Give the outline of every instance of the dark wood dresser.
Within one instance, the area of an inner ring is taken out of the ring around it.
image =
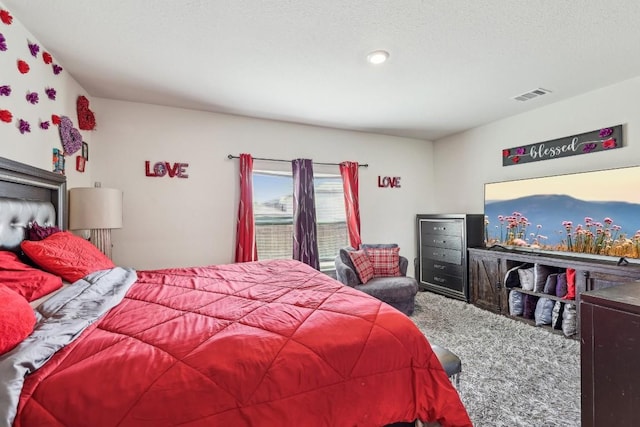
[[[580,306],[581,350],[581,410],[583,427],[616,426],[640,426],[640,282],[633,282],[618,286],[586,292],[582,294]]]
[[[468,263],[467,248],[483,246],[484,227],[484,214],[426,214],[417,216],[417,252],[416,277],[421,290],[427,290],[469,302],[468,273]]]

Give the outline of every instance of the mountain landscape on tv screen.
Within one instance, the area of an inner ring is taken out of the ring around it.
[[[563,224],[570,220],[573,231],[579,225],[585,226],[585,217],[592,218],[593,222],[604,223],[605,218],[609,218],[613,221],[609,227],[618,226],[622,227],[617,233],[618,237],[622,232],[627,238],[632,238],[640,228],[640,204],[620,201],[612,201],[608,202],[580,200],[567,195],[534,195],[507,200],[493,201],[489,200],[485,201],[485,217],[489,222],[486,227],[488,234],[488,241],[500,241],[501,234],[500,227],[502,226],[503,241],[506,234],[506,223],[498,221],[499,216],[508,217],[517,212],[527,219],[530,224],[526,229],[526,236],[522,237],[528,243],[532,243],[534,237],[530,234],[546,236],[541,242],[547,245],[557,245],[566,241],[567,231]]]

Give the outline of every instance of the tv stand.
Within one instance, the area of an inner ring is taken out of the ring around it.
[[[616,261],[614,257],[610,260],[596,259],[561,254],[526,251],[495,246],[491,248],[469,248],[469,272],[470,302],[481,308],[519,320],[533,324],[533,321],[509,314],[508,298],[510,290],[504,286],[505,275],[511,268],[523,264],[537,264],[564,269],[571,268],[576,270],[576,300],[566,300],[555,296],[523,290],[519,288],[511,288],[523,293],[535,295],[576,305],[577,312],[577,323],[576,328],[578,332],[574,338],[578,338],[580,327],[580,307],[581,293],[589,291],[607,288],[634,281],[640,280],[640,264]],[[557,333],[563,333],[548,326],[541,326]]]

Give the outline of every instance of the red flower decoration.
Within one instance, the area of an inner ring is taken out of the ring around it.
[[[503,149],[502,153],[503,157],[508,157],[510,154],[510,150],[508,149]]]
[[[12,121],[12,113],[8,110],[0,110],[0,120],[4,122],[9,123]]]
[[[0,19],[3,23],[7,25],[11,25],[12,23],[13,18],[10,13],[9,11],[2,9],[4,10],[0,10]]]
[[[518,163],[520,159],[520,157],[518,156],[514,156],[512,159],[512,160],[514,163]]]
[[[605,149],[609,149],[617,147],[616,146],[616,142],[615,138],[610,138],[602,142],[604,150]]]
[[[77,106],[78,120],[79,128],[83,130],[94,130],[96,125],[94,113],[89,109],[89,100],[83,96],[79,96],[77,100]]]
[[[51,120],[54,125],[59,125],[60,123],[60,117],[57,115],[52,115],[51,118],[53,120]]]
[[[47,52],[43,52],[43,53],[42,57],[45,64],[51,64],[52,62],[52,55]]]
[[[19,71],[23,74],[25,74],[29,72],[30,68],[28,64],[24,61],[23,60],[19,60],[17,64],[18,68]]]

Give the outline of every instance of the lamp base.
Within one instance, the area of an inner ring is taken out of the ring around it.
[[[90,240],[98,249],[110,259],[111,259],[112,253],[111,233],[111,229],[93,229],[90,231],[91,235]]]

